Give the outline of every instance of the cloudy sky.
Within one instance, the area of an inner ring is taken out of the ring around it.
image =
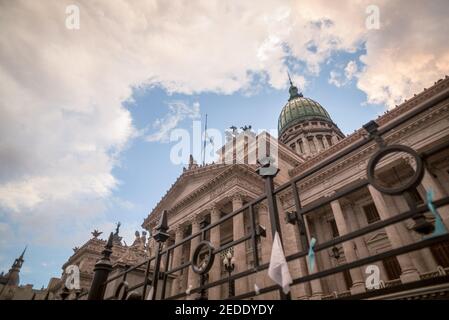
[[[207,112],[210,126],[222,131],[231,125],[242,126],[249,123],[255,128],[276,129],[278,115],[288,96],[287,69],[304,95],[320,102],[344,132],[349,133],[449,73],[448,0],[346,1],[315,0],[293,1],[124,1],[0,0],[0,270],[6,271],[25,245],[29,245],[21,283],[33,283],[39,287],[46,284],[51,276],[60,276],[62,263],[72,254],[72,247],[81,245],[95,228],[107,233],[113,230],[115,222],[122,221],[124,238],[130,243],[134,232],[182,170],[182,166],[170,163],[170,133],[180,127],[192,131],[193,121],[203,120]],[[79,9],[79,30],[75,22],[71,4]],[[377,7],[379,14],[379,28],[374,20]]]

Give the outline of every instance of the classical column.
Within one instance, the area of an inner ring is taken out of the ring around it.
[[[429,248],[424,248],[419,250],[413,251],[409,253],[413,263],[419,272],[423,273],[427,271],[431,271],[436,270],[437,265],[435,260]],[[387,205],[395,215],[409,210],[410,209],[404,197],[399,196],[397,197],[384,197]],[[416,241],[410,229],[410,224],[405,221],[398,223],[395,225],[399,233],[404,244],[410,244]]]
[[[325,148],[326,149],[328,149],[330,146],[326,136],[324,134],[322,137]]]
[[[339,142],[336,134],[333,134],[331,138],[332,141],[334,145],[338,143]]]
[[[344,235],[348,233],[348,228],[339,200],[335,200],[331,202],[331,206],[339,234],[340,236]],[[350,269],[350,273],[353,283],[351,289],[350,287],[351,294],[356,294],[361,293],[366,291],[363,279],[363,275],[359,267]],[[350,263],[358,259],[357,258],[354,248],[354,244],[353,241],[346,241],[342,243],[346,261]]]
[[[400,265],[402,273],[400,277],[402,282],[405,283],[419,280],[420,277],[408,254],[404,254],[397,257],[398,261]],[[383,195],[376,189],[372,186],[368,184],[368,188],[378,212],[381,219],[384,220],[390,218],[391,216],[389,209],[386,203]],[[397,248],[403,246],[403,244],[399,233],[393,224],[385,228],[386,233],[389,240],[393,248]]]
[[[312,300],[320,300],[323,295],[323,291],[321,283],[321,281],[319,278],[310,281],[311,290],[313,295],[309,298]],[[319,270],[318,262],[316,260],[315,263],[314,269],[311,273],[309,262],[308,264],[308,258],[304,258],[307,259],[306,262],[307,273],[309,274],[313,274],[318,272]],[[312,236],[313,235],[310,231],[309,222],[310,222],[307,216],[304,216],[304,220],[306,231],[307,229],[307,234]]]
[[[259,224],[265,228],[266,232],[266,237],[260,237],[260,243],[261,249],[259,258],[260,264],[268,263],[270,262],[272,241],[272,236],[269,217],[268,210],[267,206],[262,203],[256,207],[258,216],[258,220]],[[258,273],[256,277],[256,284],[261,288],[265,288],[275,283],[268,277],[268,269]],[[260,299],[266,299],[273,298],[264,295]]]
[[[300,242],[301,241],[297,225],[293,225],[286,222],[281,219],[280,222],[281,233],[283,237],[283,246],[284,252],[286,256],[302,251],[302,246]],[[288,262],[289,271],[293,279],[307,275],[307,272],[304,258],[300,258]],[[302,300],[308,299],[308,292],[306,287],[308,287],[308,283],[302,282],[291,287],[291,292],[290,290],[291,298],[295,300],[298,299]],[[285,209],[280,202],[278,206],[279,210],[279,217],[285,217],[286,215]],[[279,294],[276,292],[276,296],[272,297],[275,299],[279,299]],[[271,242],[267,245],[271,248]]]
[[[213,282],[219,280],[221,277],[221,266],[222,262],[219,254],[215,256],[214,263],[209,273],[209,282]],[[220,247],[221,236],[220,229],[220,224],[216,227],[210,229],[210,242],[215,249]],[[221,290],[221,286],[216,286],[209,289],[208,296],[209,300],[217,300],[221,298],[220,296]],[[216,205],[213,205],[210,211],[210,218],[211,224],[216,223],[220,218],[220,212]]]
[[[425,168],[424,176],[421,183],[426,191],[432,188],[434,195],[433,201],[449,196],[447,194],[438,181],[433,175],[432,173]],[[449,228],[449,205],[447,205],[442,207],[436,208],[441,217],[446,227]]]
[[[234,246],[235,268],[234,273],[239,273],[245,271],[247,268],[246,249],[245,242],[244,242]],[[241,238],[245,235],[244,216],[243,211],[233,217],[233,241],[237,240]],[[235,293],[236,295],[247,292],[247,281],[246,276],[235,281]],[[243,199],[241,195],[237,194],[233,196],[232,201],[233,212],[239,209],[243,206]]]
[[[301,283],[295,286],[298,287],[297,294],[297,299],[301,300],[305,300],[308,299],[308,293],[311,291],[309,283]],[[308,271],[306,258],[303,257],[298,259],[298,276],[301,277],[308,275]],[[306,248],[303,248],[301,241],[299,232],[296,230],[294,232],[295,236],[295,240],[298,248],[298,252],[302,251]],[[293,295],[292,293],[292,298],[294,298]],[[292,226],[294,227],[296,228],[296,226]]]
[[[172,268],[176,268],[176,267],[180,266],[181,262],[182,254],[182,245],[175,248],[173,253]],[[170,294],[174,295],[178,294],[180,290],[181,278],[180,280],[181,275],[179,270],[176,274],[175,273],[176,277],[173,282],[172,289],[172,293]],[[180,225],[175,226],[175,244],[176,244],[182,241],[183,237],[184,228]]]
[[[323,150],[322,146],[318,140],[317,136],[315,135],[314,134],[313,139],[314,143],[318,154],[320,152]]]
[[[310,145],[309,147],[309,142],[306,136],[304,136],[301,138],[303,143],[304,148],[304,152],[306,156],[309,156],[311,154]]]
[[[347,216],[349,224],[349,227],[351,232],[356,231],[360,229],[360,226],[357,219],[356,213],[353,207],[353,205],[348,205],[345,209]],[[359,259],[367,257],[370,255],[369,250],[363,237],[358,237],[353,240],[355,242],[357,253],[357,255]]]
[[[324,220],[322,215],[316,214],[314,220],[315,236],[317,240],[317,244],[323,243],[328,239],[328,235],[324,229]],[[316,263],[317,265],[319,260],[321,268],[324,270],[330,269],[332,266],[332,262],[327,250],[322,250],[316,253]],[[328,292],[334,291],[330,289],[338,286],[335,277],[336,274],[332,275],[333,276],[322,278],[322,282],[324,285],[324,290]]]
[[[187,287],[192,286],[192,289],[198,287],[199,285],[199,275],[194,272],[193,271],[191,267],[189,267],[188,270],[188,276]],[[198,233],[200,230],[200,222],[201,218],[200,215],[197,215],[192,218],[192,235]],[[194,238],[193,238],[190,243],[190,261],[192,260],[193,254],[196,248],[200,242],[202,237],[198,236]],[[194,295],[190,295],[187,299],[191,300],[195,298]]]

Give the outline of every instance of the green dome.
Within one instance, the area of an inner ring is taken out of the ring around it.
[[[282,110],[279,117],[278,124],[278,133],[280,137],[285,130],[295,125],[304,121],[315,120],[323,120],[328,122],[332,122],[331,118],[325,109],[317,102],[309,98],[302,97],[302,94],[297,94],[294,89],[291,88],[290,92],[291,96],[289,100]]]

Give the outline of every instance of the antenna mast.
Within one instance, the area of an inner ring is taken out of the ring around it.
[[[205,121],[204,135],[203,150],[203,160],[202,162],[204,166],[205,164],[205,152],[206,146],[207,130],[207,121],[208,117],[206,112]]]

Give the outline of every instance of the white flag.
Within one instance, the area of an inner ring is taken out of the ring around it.
[[[154,293],[153,286],[151,286],[150,290],[147,296],[146,300],[152,300],[153,296],[153,291]]]
[[[259,295],[260,293],[260,289],[257,284],[254,284],[254,288],[256,295]]]
[[[291,277],[285,257],[280,239],[278,232],[276,232],[274,238],[272,247],[270,263],[269,267],[268,272],[269,277],[276,283],[282,287],[285,294],[287,294],[290,290],[290,284],[293,282]]]

